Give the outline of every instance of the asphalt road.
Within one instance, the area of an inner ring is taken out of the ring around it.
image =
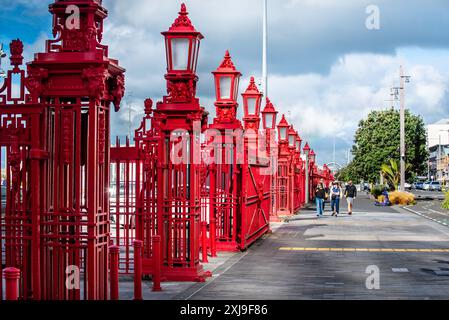
[[[354,216],[342,215],[338,218],[330,217],[329,211],[324,218],[317,219],[313,210],[306,210],[241,255],[236,255],[216,270],[214,278],[203,284],[195,284],[175,298],[196,300],[211,299],[248,300],[279,299],[295,300],[308,299],[449,299],[449,228],[407,211],[398,211],[391,208],[377,208],[365,195],[357,198]],[[373,279],[367,271],[374,272],[374,277],[379,280],[379,287],[366,284]]]
[[[444,199],[444,193],[440,192],[412,191],[417,197],[417,201],[416,205],[409,206],[405,207],[406,210],[447,227],[449,224],[449,211],[442,208],[442,203]]]

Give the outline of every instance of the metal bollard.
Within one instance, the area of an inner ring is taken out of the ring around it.
[[[120,250],[118,246],[112,246],[109,248],[110,258],[110,300],[119,300],[119,254]]]
[[[211,257],[217,257],[216,240],[215,235],[216,237],[216,220],[215,218],[211,218],[210,221],[210,243],[211,253]]]
[[[161,237],[159,236],[153,236],[153,264],[154,262],[153,271],[153,287],[152,291],[154,292],[158,292],[162,291],[161,284],[161,265],[162,267],[161,258]]]
[[[135,240],[133,243],[134,249],[134,300],[143,300],[142,293],[142,252],[143,242],[139,240]]]
[[[18,291],[20,275],[21,273],[19,269],[13,268],[6,268],[5,270],[4,268],[5,288],[5,296],[7,301],[17,301],[19,296],[18,295]]]
[[[201,225],[202,229],[202,262],[204,263],[208,263],[208,256],[207,237],[207,222],[203,221]]]

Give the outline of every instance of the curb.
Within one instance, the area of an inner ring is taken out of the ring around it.
[[[400,207],[403,209],[409,212],[424,218],[431,221],[435,222],[443,226],[448,227],[449,225],[449,224],[445,223],[442,222],[436,219],[432,218],[426,216],[421,213],[411,209],[408,207]]]

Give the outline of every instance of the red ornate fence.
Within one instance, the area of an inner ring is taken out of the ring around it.
[[[153,108],[151,99],[145,100],[145,114],[132,142],[128,140],[123,144],[117,139],[114,147],[110,149],[110,103],[118,111],[124,91],[124,71],[115,60],[108,57],[108,48],[101,44],[103,21],[108,13],[98,0],[56,1],[49,8],[54,17],[54,40],[48,40],[46,53],[37,54],[25,73],[21,67],[23,46],[19,40],[13,41],[10,46],[12,70],[8,72],[0,91],[0,165],[6,176],[0,219],[0,268],[18,268],[20,273],[19,299],[75,300],[80,299],[108,299],[109,276],[109,248],[113,243],[112,298],[117,299],[117,265],[121,274],[136,274],[136,299],[141,297],[141,274],[155,277],[155,290],[159,289],[159,280],[188,281],[204,281],[208,275],[200,263],[200,249],[205,264],[208,252],[245,250],[270,230],[270,223],[295,214],[305,204],[305,189],[310,195],[319,178],[332,179],[328,168],[318,172],[313,151],[308,162],[301,159],[301,139],[284,117],[279,125],[279,142],[265,139],[276,126],[276,111],[268,98],[264,111],[260,111],[263,97],[252,78],[243,96],[244,123],[237,119],[237,99],[240,75],[227,52],[219,68],[214,72],[216,93],[216,117],[210,126],[207,122],[207,113],[196,98],[197,66],[201,34],[194,29],[183,4],[178,17],[168,31],[164,32],[167,54],[167,96]],[[75,31],[63,26],[67,3],[79,5],[81,22],[80,29]],[[20,81],[13,84],[12,77],[19,75]],[[261,112],[264,132],[260,130]],[[0,284],[1,300],[4,291]],[[181,45],[185,50],[177,53]],[[181,60],[179,54],[188,55]],[[19,89],[14,95],[13,86]]]
[[[19,40],[13,41],[10,47],[13,70],[9,72],[1,91],[0,109],[2,116],[0,139],[3,153],[6,157],[6,205],[1,217],[2,265],[19,268],[21,272],[19,298],[24,299],[48,299],[55,300],[78,299],[108,299],[109,198],[107,191],[109,184],[109,108],[112,101],[118,109],[124,88],[123,69],[119,67],[117,62],[107,56],[107,47],[100,44],[103,27],[103,20],[107,15],[99,1],[74,1],[70,3],[79,5],[81,22],[79,30],[68,29],[63,23],[67,4],[63,1],[57,1],[49,7],[54,17],[54,40],[48,40],[46,53],[35,54],[35,58],[27,67],[27,75],[21,70],[23,45]],[[20,75],[19,83],[12,83],[12,74]],[[14,84],[20,88],[18,97],[13,97]],[[25,96],[25,86],[29,93]]]

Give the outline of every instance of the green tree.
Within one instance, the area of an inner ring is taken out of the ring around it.
[[[353,162],[339,170],[336,174],[336,179],[340,181],[348,182],[349,181],[353,181],[356,183],[360,182],[359,181],[359,179],[354,167]]]
[[[354,157],[352,165],[352,173],[360,180],[364,180],[373,183],[377,181],[383,164],[388,163],[391,159],[399,161],[400,157],[400,116],[399,111],[392,109],[384,111],[373,111],[368,115],[367,119],[362,120],[355,135],[355,143],[352,150]],[[410,164],[407,174],[408,179],[416,175],[421,175],[425,173],[428,156],[426,145],[426,134],[425,125],[422,117],[411,114],[409,110],[406,110],[406,162]]]
[[[390,163],[388,164],[383,164],[381,167],[381,171],[384,177],[387,181],[390,186],[394,187],[395,190],[398,190],[398,186],[400,182],[400,165],[399,161],[392,159],[390,159]],[[410,164],[406,164],[406,171],[407,171],[411,169],[411,165]]]

